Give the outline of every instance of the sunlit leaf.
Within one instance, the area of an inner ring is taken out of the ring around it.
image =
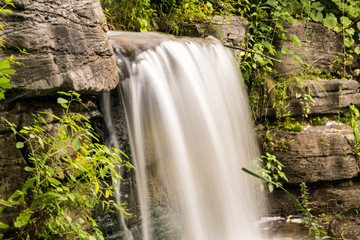
[[[61,183],[61,182],[56,179],[53,178],[49,178],[49,181],[53,184],[57,186],[62,184]]]
[[[0,222],[0,229],[6,229],[10,226],[6,224]]]
[[[344,39],[344,43],[346,47],[350,47],[355,44],[355,41],[351,38],[347,37]]]
[[[22,142],[17,142],[16,144],[16,148],[18,148],[19,149],[24,147],[24,143]]]
[[[57,103],[60,104],[64,104],[68,103],[68,100],[67,100],[63,98],[59,97],[57,100]]]
[[[297,46],[301,47],[302,44],[300,40],[295,34],[291,34],[290,36],[290,40],[296,44]]]
[[[304,63],[302,59],[298,56],[297,55],[293,55],[293,58],[294,60],[303,64]]]
[[[20,213],[18,217],[17,217],[15,222],[14,225],[14,226],[18,228],[22,227],[27,224],[28,224],[29,221],[32,214],[32,212],[30,211],[28,212],[24,212]]]
[[[98,193],[99,191],[99,184],[96,180],[95,185],[95,192]]]
[[[21,191],[20,190],[16,190],[9,198],[8,200],[10,201],[11,200],[21,196],[25,194]]]
[[[355,47],[354,51],[358,56],[360,53],[360,47]]]
[[[28,179],[24,184],[22,188],[22,192],[25,193],[26,193],[27,189],[31,187],[34,183],[36,181],[36,177],[35,177]]]
[[[327,13],[326,16],[323,21],[324,26],[330,29],[331,30],[332,30],[337,26],[338,22],[336,16],[332,13]]]
[[[78,151],[79,150],[81,145],[81,141],[78,139],[74,139],[72,143],[72,146],[74,151]]]
[[[348,17],[344,16],[343,15],[340,19],[340,21],[344,28],[348,27],[352,22]]]

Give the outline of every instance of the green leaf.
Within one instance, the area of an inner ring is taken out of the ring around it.
[[[294,55],[292,56],[294,60],[303,64],[304,64],[303,60],[298,56],[296,55]]]
[[[344,28],[348,27],[352,22],[348,17],[344,16],[343,15],[340,19],[340,21],[342,24]]]
[[[1,61],[0,62],[0,72],[3,72],[4,69],[9,69],[10,67],[10,62],[7,60],[3,60]]]
[[[11,81],[9,79],[5,77],[1,77],[0,80],[0,85],[3,84],[9,83]]]
[[[291,34],[290,36],[290,40],[296,44],[297,46],[301,47],[302,44],[298,37],[294,34]]]
[[[324,26],[331,30],[332,30],[337,26],[338,22],[336,16],[332,13],[328,13],[330,14],[326,14],[326,16],[323,21]]]
[[[55,185],[57,186],[62,184],[61,183],[61,182],[56,179],[52,178],[49,178],[49,181]]]
[[[314,2],[313,4],[312,2],[312,7],[318,11],[321,12],[325,9],[325,5],[324,7],[320,2]]]
[[[313,10],[310,12],[310,17],[313,21],[318,22],[319,22],[319,18],[318,20],[316,12],[317,11]]]
[[[65,104],[63,103],[62,103],[61,106],[66,109],[69,107]]]
[[[64,104],[68,103],[68,100],[67,100],[63,98],[59,97],[57,100],[57,103],[60,104]]]
[[[78,151],[81,145],[81,141],[78,139],[74,139],[72,143],[72,146],[74,151]]]
[[[346,31],[345,32],[348,34],[352,36],[353,34],[354,36],[355,30],[352,28],[348,28],[344,30]]]
[[[355,47],[354,51],[358,56],[360,53],[360,47]]]
[[[14,224],[15,227],[19,228],[27,224],[29,221],[32,214],[32,212],[30,211],[26,212],[24,212],[20,213],[16,220]]]
[[[9,197],[8,201],[12,201],[11,200],[23,195],[25,194],[21,191],[19,190],[17,190]]]
[[[71,96],[71,93],[60,91],[57,92],[57,93],[68,96]]]
[[[316,15],[316,16],[318,20],[318,21],[322,23],[323,21],[323,15],[319,10]]]
[[[18,148],[19,149],[24,147],[24,143],[22,142],[17,142],[16,144],[16,148]]]
[[[36,177],[34,177],[29,179],[24,183],[24,184],[22,188],[22,192],[25,193],[26,193],[26,192],[28,189],[29,188],[33,185],[36,180]]]
[[[36,169],[26,166],[28,167],[23,168],[26,170],[24,171],[32,172]]]
[[[0,229],[6,229],[10,226],[1,222],[0,223]]]
[[[27,130],[23,129],[22,128],[19,132],[23,134],[28,134],[30,132]]]
[[[357,27],[360,31],[360,22],[357,22]]]
[[[351,38],[347,37],[344,39],[344,43],[346,47],[350,47],[355,44],[355,41]]]

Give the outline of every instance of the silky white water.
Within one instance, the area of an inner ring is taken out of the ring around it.
[[[122,78],[119,87],[126,114],[136,175],[138,200],[141,214],[143,239],[221,240],[252,240],[263,239],[256,224],[259,213],[258,209],[259,201],[257,191],[258,187],[253,184],[254,179],[241,170],[242,167],[252,168],[257,155],[247,96],[242,85],[242,78],[231,52],[214,39],[205,43],[187,40],[167,39],[157,36],[161,41],[129,59],[123,58],[120,45],[115,53],[118,58],[119,71]],[[118,33],[109,33],[113,43],[118,41],[122,42],[129,35]]]

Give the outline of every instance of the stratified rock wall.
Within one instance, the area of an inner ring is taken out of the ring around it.
[[[309,186],[311,201],[311,207],[317,212],[353,212],[360,207],[360,162],[359,147],[356,143],[353,127],[339,121],[340,116],[351,117],[350,105],[360,106],[359,82],[352,80],[304,80],[301,88],[295,85],[290,87],[288,94],[289,98],[285,104],[289,107],[285,109],[293,117],[304,120],[304,110],[306,103],[308,108],[308,115],[312,118],[327,119],[320,125],[311,125],[309,121],[300,132],[294,132],[284,129],[258,130],[259,143],[263,150],[272,154],[284,165],[283,170],[290,181],[284,185],[295,195],[301,198],[299,183],[305,182]],[[295,214],[298,210],[285,193],[278,189],[274,194],[270,194],[270,212],[280,214]],[[270,108],[267,112],[267,117],[275,117],[275,110]],[[308,95],[306,100],[303,96]]]
[[[117,73],[115,62],[112,58],[112,52],[107,35],[104,30],[104,16],[98,0],[68,0],[54,1],[32,0],[18,0],[13,2],[16,6],[12,13],[0,14],[0,23],[5,28],[1,35],[6,41],[7,50],[0,50],[0,60],[12,54],[17,55],[17,47],[24,49],[30,54],[20,56],[16,59],[24,65],[16,68],[17,73],[11,80],[18,96],[26,93],[26,97],[37,95],[49,95],[54,93],[58,90],[75,90],[82,93],[97,93],[115,88],[118,82]]]
[[[304,62],[308,64],[310,72],[314,72],[317,69],[329,71],[333,71],[335,69],[330,69],[330,65],[332,65],[338,56],[338,52],[343,52],[343,38],[342,34],[335,33],[334,31],[330,30],[318,23],[299,21],[297,24],[293,23],[294,24],[284,22],[283,24],[286,34],[287,40],[280,39],[276,39],[275,45],[279,52],[284,47],[293,51],[293,54],[287,54],[283,56],[283,62],[275,66],[279,74],[299,74],[303,69],[303,64],[294,60],[293,56],[294,54],[300,57]],[[290,40],[293,33],[301,42],[301,47],[296,45],[295,43]]]

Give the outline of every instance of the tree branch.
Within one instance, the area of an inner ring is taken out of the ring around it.
[[[251,53],[257,54],[263,57],[267,58],[276,62],[277,62],[281,63],[282,61],[283,60],[279,60],[265,55],[257,52],[245,49],[240,47],[236,47],[224,44],[224,46],[230,48],[239,50]]]

